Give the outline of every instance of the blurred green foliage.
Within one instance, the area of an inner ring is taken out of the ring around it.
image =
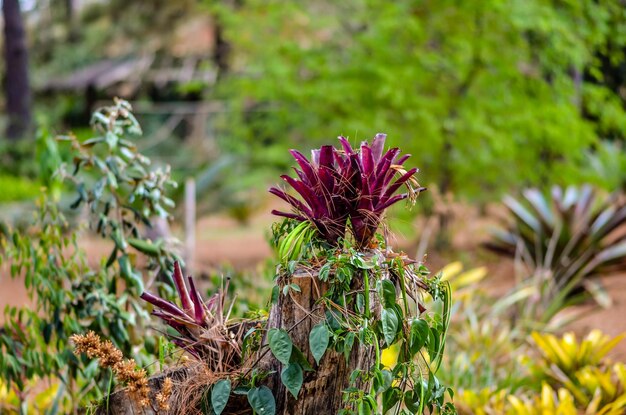
[[[40,191],[41,185],[36,182],[26,178],[13,176],[4,174],[0,174],[0,188],[3,190],[0,194],[0,202],[8,202],[28,200],[36,197]]]
[[[250,0],[212,6],[233,49],[231,74],[217,88],[232,105],[223,145],[233,151],[249,154],[253,168],[266,160],[273,145],[303,147],[330,140],[342,133],[354,141],[368,139],[380,130],[396,138],[395,143],[415,155],[413,163],[428,172],[427,182],[436,182],[440,188],[476,199],[489,199],[514,186],[545,183],[568,183],[583,180],[578,170],[585,162],[584,150],[593,149],[600,138],[624,139],[626,132],[626,114],[620,92],[626,40],[626,10],[619,0],[549,1],[530,0],[412,1],[355,0],[347,2],[316,1],[312,2]]]
[[[3,327],[0,331],[0,376],[3,382],[1,387],[15,396],[19,404],[7,407],[0,401],[0,409],[25,414],[29,405],[35,404],[38,398],[31,385],[46,377],[59,386],[45,413],[75,413],[89,401],[102,398],[112,384],[110,372],[99,369],[96,363],[73,355],[70,335],[92,330],[110,340],[127,356],[132,356],[142,367],[157,360],[156,338],[146,333],[148,314],[138,296],[147,287],[157,288],[168,299],[172,292],[170,287],[157,281],[158,272],[169,268],[177,257],[171,238],[166,235],[154,242],[143,235],[144,226],[150,226],[150,220],[158,215],[167,217],[172,204],[165,192],[171,183],[168,170],[150,166],[150,160],[138,151],[131,140],[142,132],[126,101],[117,100],[114,106],[102,108],[95,112],[92,122],[96,136],[81,142],[72,136],[57,139],[70,145],[57,147],[57,141],[43,133],[38,143],[38,152],[49,164],[41,164],[42,171],[51,171],[48,186],[39,199],[33,220],[24,229],[12,230],[5,222],[0,222],[0,265],[5,266],[11,278],[22,279],[30,303],[23,307],[6,306],[3,313]],[[87,222],[113,250],[108,257],[98,258],[95,267],[87,261],[85,248],[79,244],[79,228],[71,227],[64,214],[69,210],[54,191],[55,183],[63,180],[75,195],[71,210],[83,206]],[[61,151],[72,163],[70,172],[62,162]]]

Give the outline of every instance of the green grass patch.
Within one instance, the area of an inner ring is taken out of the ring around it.
[[[18,177],[5,174],[0,174],[0,203],[7,202],[23,201],[35,198],[41,192],[41,184],[28,178]]]

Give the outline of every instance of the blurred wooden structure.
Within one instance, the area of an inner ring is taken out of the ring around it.
[[[153,54],[146,55],[106,59],[87,65],[61,77],[48,79],[38,90],[45,94],[68,93],[97,95],[97,91],[108,97],[119,96],[130,100],[142,91],[148,92],[165,88],[169,85],[182,85],[194,82],[211,87],[215,82],[217,74],[209,57],[195,56],[187,56],[183,58],[168,57],[160,60]],[[87,100],[92,103],[96,100]]]

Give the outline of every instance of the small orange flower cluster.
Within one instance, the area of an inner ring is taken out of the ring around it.
[[[108,340],[102,341],[98,335],[91,330],[85,335],[76,334],[70,337],[75,345],[74,353],[78,355],[84,353],[90,358],[98,358],[102,368],[110,368],[118,380],[126,384],[130,395],[138,402],[140,406],[145,407],[150,405],[148,380],[144,369],[138,369],[134,359],[123,359],[123,355],[121,351],[114,346],[112,342]]]

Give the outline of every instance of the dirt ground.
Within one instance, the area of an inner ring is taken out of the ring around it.
[[[239,270],[252,270],[272,255],[271,251],[267,242],[270,226],[274,219],[269,213],[255,214],[247,224],[243,225],[226,216],[222,215],[201,218],[197,224],[195,258],[192,268],[196,273],[209,272],[226,263]],[[432,271],[436,271],[448,263],[460,259],[468,269],[473,266],[487,265],[489,271],[487,279],[482,284],[495,292],[505,292],[511,285],[514,279],[512,263],[484,252],[480,247],[480,243],[488,237],[488,228],[494,225],[494,221],[481,218],[475,210],[464,207],[454,212],[455,218],[451,226],[452,242],[452,249],[441,255],[432,247],[428,248],[427,264]],[[612,336],[626,331],[626,274],[604,278],[604,283],[613,301],[612,307],[607,309],[596,309],[590,306],[584,306],[579,309],[585,315],[567,328],[582,336],[595,327]],[[5,305],[22,306],[30,304],[21,281],[10,279],[5,269],[0,276],[0,307],[4,309]],[[401,229],[395,229],[395,246],[413,255],[419,243],[418,229],[423,229],[427,225],[418,222],[414,224],[408,223],[400,223]],[[89,259],[94,265],[109,252],[109,246],[94,237],[86,236],[81,240],[81,245],[88,253]],[[614,351],[612,358],[626,361],[626,339]],[[174,228],[174,233],[182,239],[180,230]],[[263,209],[267,212],[271,209]]]

